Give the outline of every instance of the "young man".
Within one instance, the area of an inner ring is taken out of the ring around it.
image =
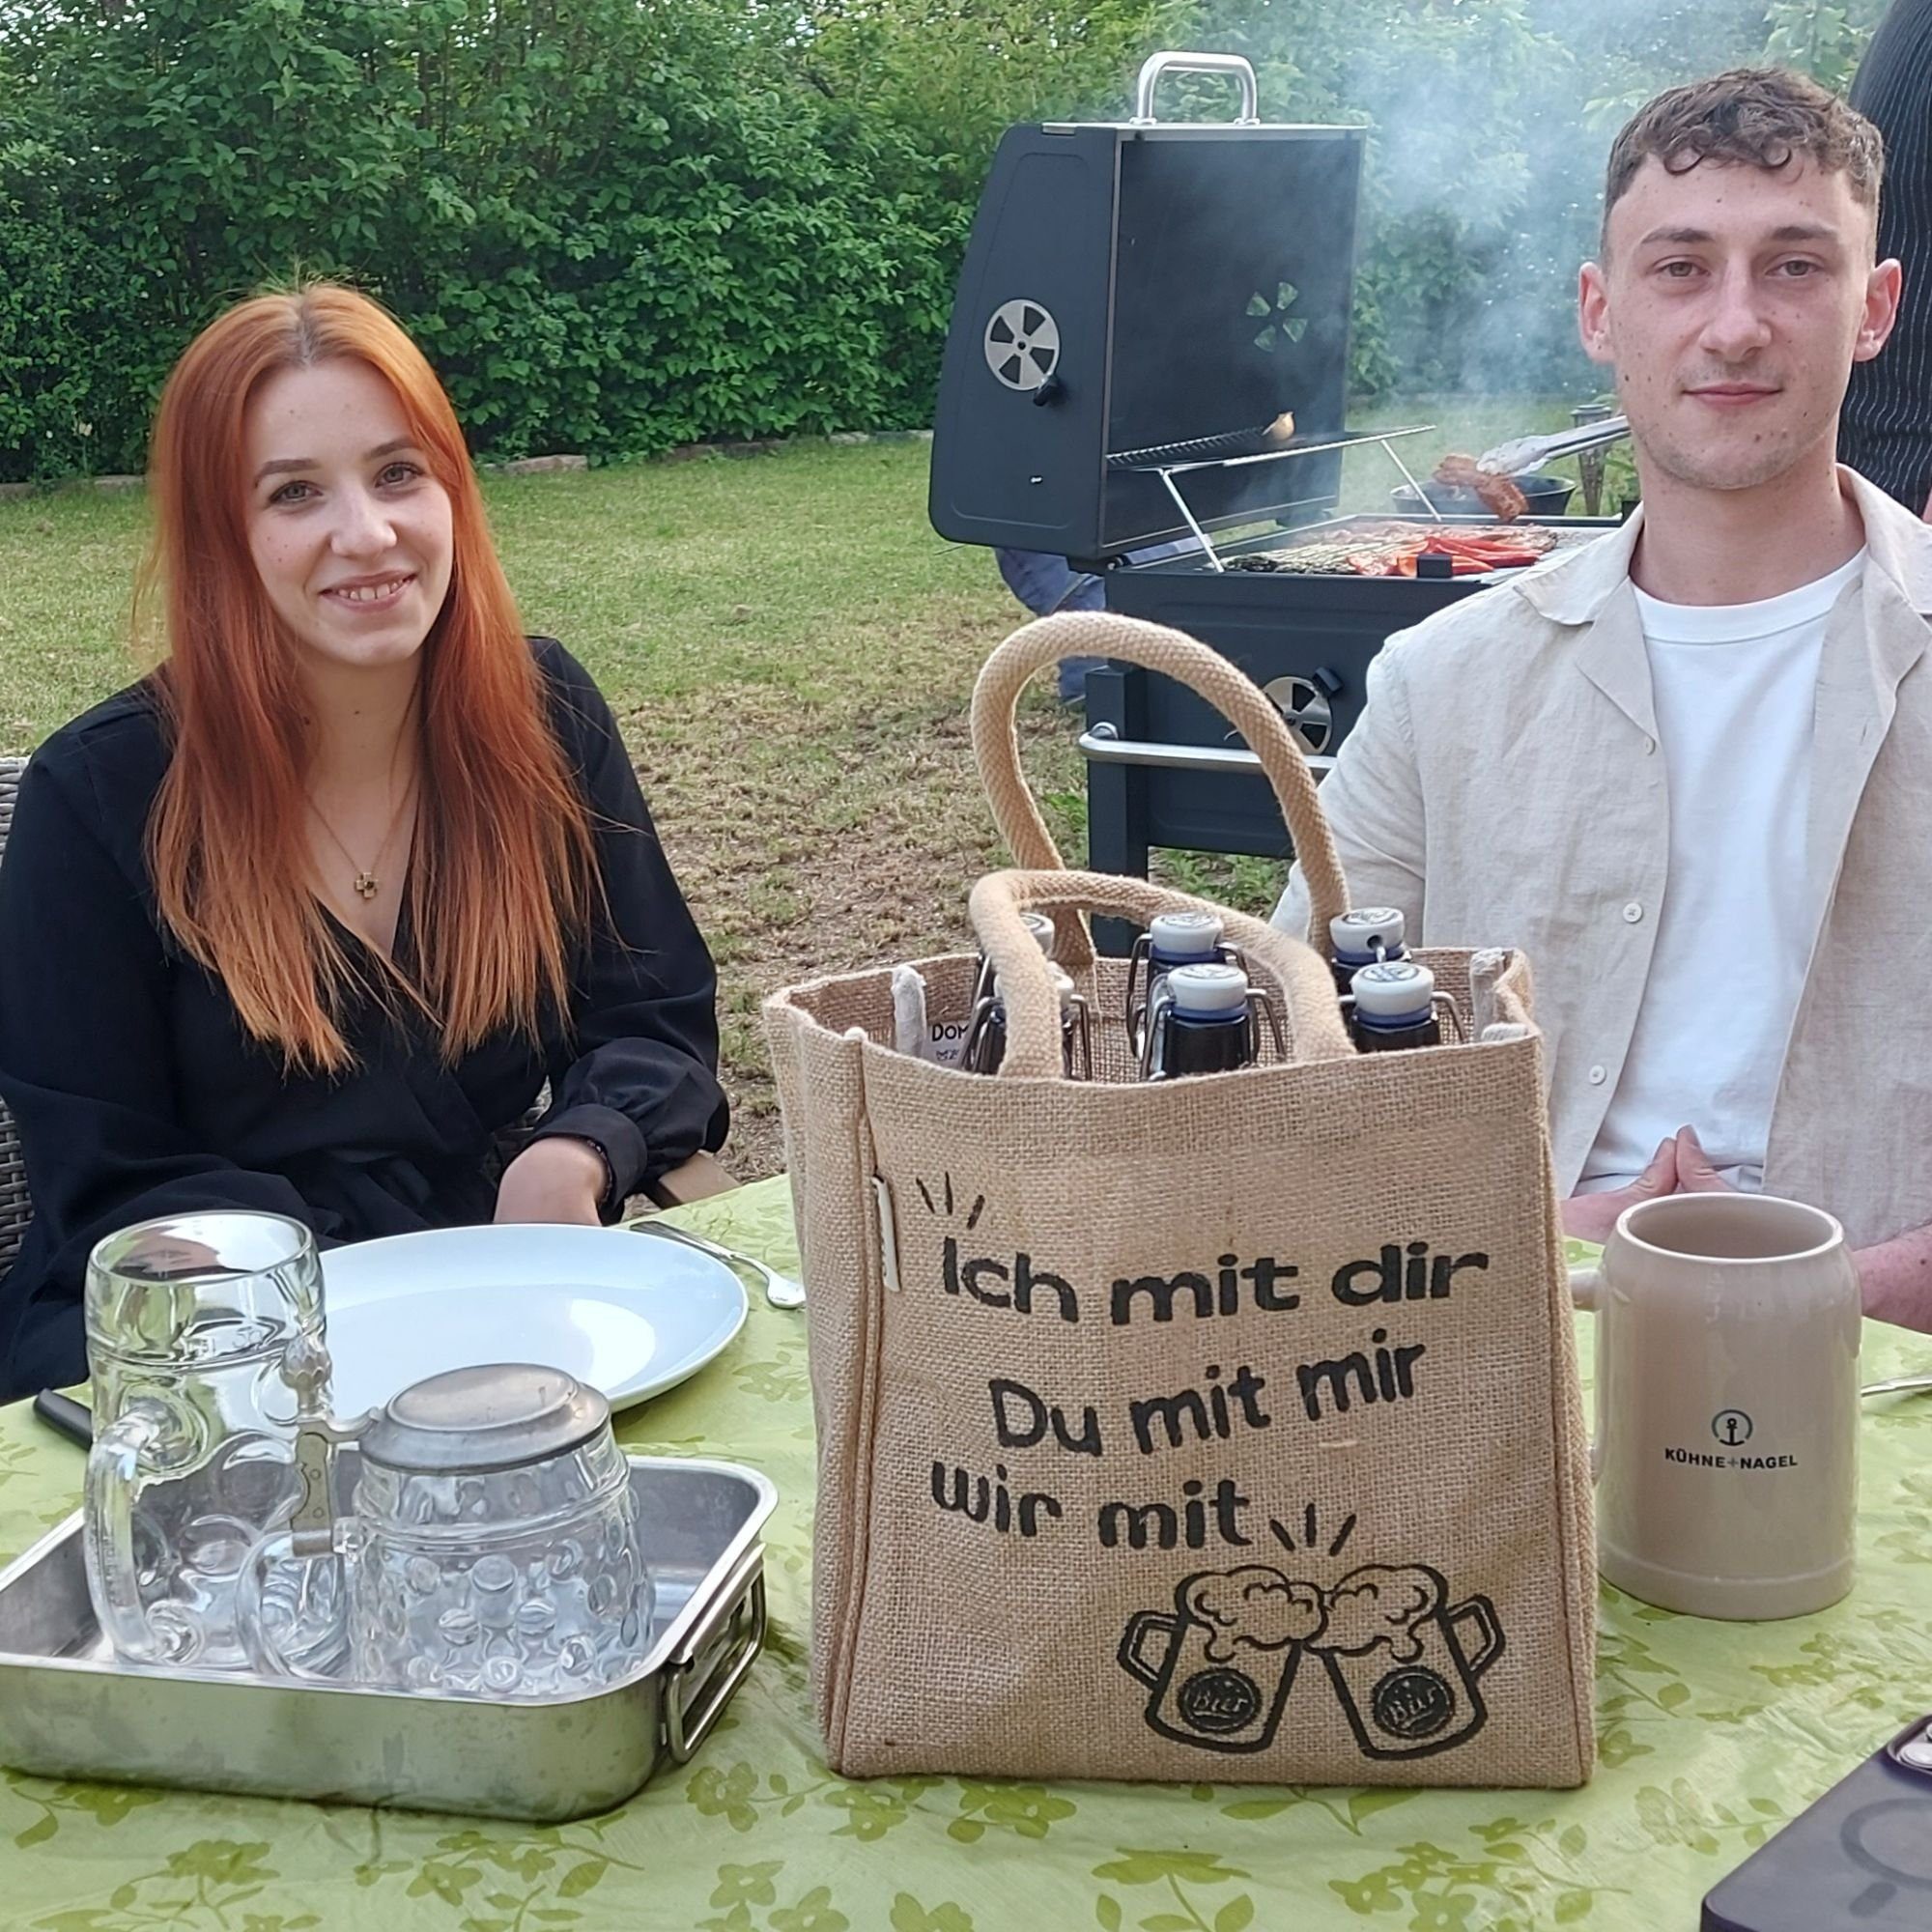
[[[1916,984],[1932,891],[1932,528],[1833,460],[1848,371],[1883,348],[1900,298],[1899,265],[1873,259],[1881,145],[1870,125],[1808,80],[1747,70],[1670,91],[1639,112],[1610,154],[1601,259],[1580,272],[1580,331],[1591,357],[1614,368],[1642,482],[1643,509],[1625,526],[1392,639],[1372,668],[1368,704],[1322,790],[1356,903],[1401,905],[1422,944],[1519,946],[1530,956],[1546,1040],[1554,1158],[1571,1232],[1600,1238],[1631,1200],[1678,1188],[1756,1187],[1820,1204],[1846,1223],[1872,1314],[1932,1329],[1932,999]],[[1295,874],[1276,921],[1304,932],[1307,900]]]

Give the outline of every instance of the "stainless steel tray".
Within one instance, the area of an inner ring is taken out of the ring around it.
[[[118,1663],[98,1626],[87,1589],[78,1512],[0,1574],[0,1763],[49,1777],[189,1787],[556,1822],[610,1808],[639,1790],[665,1756],[684,1763],[697,1747],[754,1660],[766,1631],[760,1527],[777,1501],[773,1485],[756,1471],[724,1463],[633,1457],[628,1460],[656,1592],[652,1642],[637,1675],[618,1687],[539,1705],[381,1691],[345,1685],[296,1685],[231,1673],[167,1672]]]

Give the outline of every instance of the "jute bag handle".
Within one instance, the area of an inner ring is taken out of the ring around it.
[[[1129,662],[1170,677],[1193,690],[1231,722],[1258,757],[1278,800],[1310,892],[1313,932],[1325,936],[1331,919],[1349,909],[1347,884],[1304,753],[1277,709],[1246,675],[1211,649],[1172,628],[1103,611],[1065,611],[1030,622],[1013,633],[990,655],[977,681],[970,715],[975,756],[1000,832],[1020,869],[1054,870],[1065,867],[1022,771],[1015,712],[1022,689],[1037,672],[1065,657],[1099,656]],[[1083,930],[1062,930],[1060,950],[1064,962],[1076,973],[1092,962],[1091,942]]]
[[[1000,1073],[1019,1077],[1061,1077],[1062,1071],[1058,1003],[1044,956],[1020,921],[1021,910],[1096,912],[1146,923],[1162,912],[1210,913],[1222,919],[1228,938],[1276,980],[1283,1001],[1293,1057],[1301,1062],[1352,1058],[1356,1052],[1343,1022],[1331,971],[1312,948],[1259,920],[1134,877],[1058,870],[1001,871],[981,877],[972,890],[968,905],[972,923],[997,977],[1007,1010],[1008,1043]]]

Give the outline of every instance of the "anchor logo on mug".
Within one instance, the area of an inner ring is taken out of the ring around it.
[[[1199,1747],[1227,1752],[1262,1751],[1272,1742],[1306,1651],[1318,1655],[1360,1750],[1378,1760],[1427,1755],[1460,1745],[1479,1731],[1488,1718],[1477,1681],[1503,1651],[1503,1634],[1489,1599],[1477,1595],[1452,1606],[1443,1576],[1426,1565],[1362,1565],[1326,1591],[1265,1565],[1192,1574],[1176,1585],[1174,1613],[1143,1611],[1129,1619],[1117,1655],[1123,1668],[1150,1689],[1145,1719],[1154,1731]]]

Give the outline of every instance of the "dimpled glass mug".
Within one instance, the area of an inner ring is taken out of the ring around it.
[[[513,1363],[450,1371],[409,1386],[380,1409],[348,1426],[305,1416],[300,1458],[314,1478],[289,1527],[260,1541],[243,1570],[239,1623],[259,1669],[273,1675],[344,1679],[374,1688],[510,1699],[544,1698],[601,1689],[626,1678],[641,1660],[650,1634],[652,1597],[626,1461],[612,1437],[608,1402],[561,1370]],[[333,1669],[319,1670],[302,1574],[332,1548],[346,1578]],[[352,1511],[338,1518],[327,1502],[330,1453],[353,1441],[357,1464]]]
[[[243,1668],[249,1661],[236,1628],[236,1584],[250,1547],[292,1507],[299,1488],[294,1465],[299,1381],[327,1378],[320,1269],[310,1233],[296,1221],[266,1213],[222,1211],[146,1220],[101,1240],[89,1258],[84,1315],[97,1424],[86,1472],[85,1567],[99,1621],[118,1656],[132,1662],[220,1669]],[[310,1616],[327,1607],[291,1591],[290,1642],[303,1654],[311,1647]]]

